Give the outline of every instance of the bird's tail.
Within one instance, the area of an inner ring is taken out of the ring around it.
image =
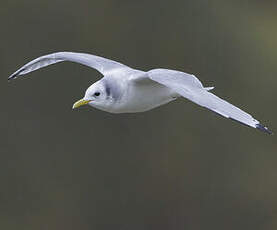
[[[213,90],[215,87],[205,87],[206,90],[209,91]]]

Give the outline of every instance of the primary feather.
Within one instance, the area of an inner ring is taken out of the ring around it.
[[[21,75],[24,75],[28,73],[47,66],[57,63],[65,61],[75,62],[95,69],[104,75],[108,73],[109,71],[113,71],[115,69],[130,69],[129,67],[115,61],[111,60],[101,57],[89,54],[69,52],[60,52],[51,54],[48,55],[42,56],[31,61],[26,64],[19,69],[8,78],[8,80],[14,79]]]

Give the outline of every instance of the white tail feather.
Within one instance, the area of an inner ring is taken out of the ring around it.
[[[209,91],[214,89],[216,87],[205,87],[206,90]]]

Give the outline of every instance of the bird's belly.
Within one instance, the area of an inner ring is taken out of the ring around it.
[[[148,86],[144,86],[136,87],[138,86],[130,87],[129,86],[128,92],[125,94],[120,103],[120,105],[114,107],[112,112],[115,113],[130,113],[143,112],[165,104],[176,99],[178,95],[170,89],[166,87],[159,84],[155,84],[157,85]]]

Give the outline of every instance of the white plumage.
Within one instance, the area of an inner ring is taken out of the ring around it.
[[[67,61],[76,62],[98,70],[104,77],[92,85],[88,88],[83,99],[74,104],[74,107],[78,107],[84,104],[88,104],[96,108],[113,113],[120,113],[143,112],[167,103],[179,97],[184,97],[220,115],[234,120],[251,127],[259,129],[270,134],[272,133],[249,114],[243,111],[237,107],[218,97],[209,91],[214,87],[203,87],[202,83],[193,75],[178,71],[165,69],[154,69],[147,72],[134,69],[120,63],[101,57],[89,54],[66,52],[59,52],[40,57],[26,64],[9,77],[10,80],[38,69],[58,62]]]

